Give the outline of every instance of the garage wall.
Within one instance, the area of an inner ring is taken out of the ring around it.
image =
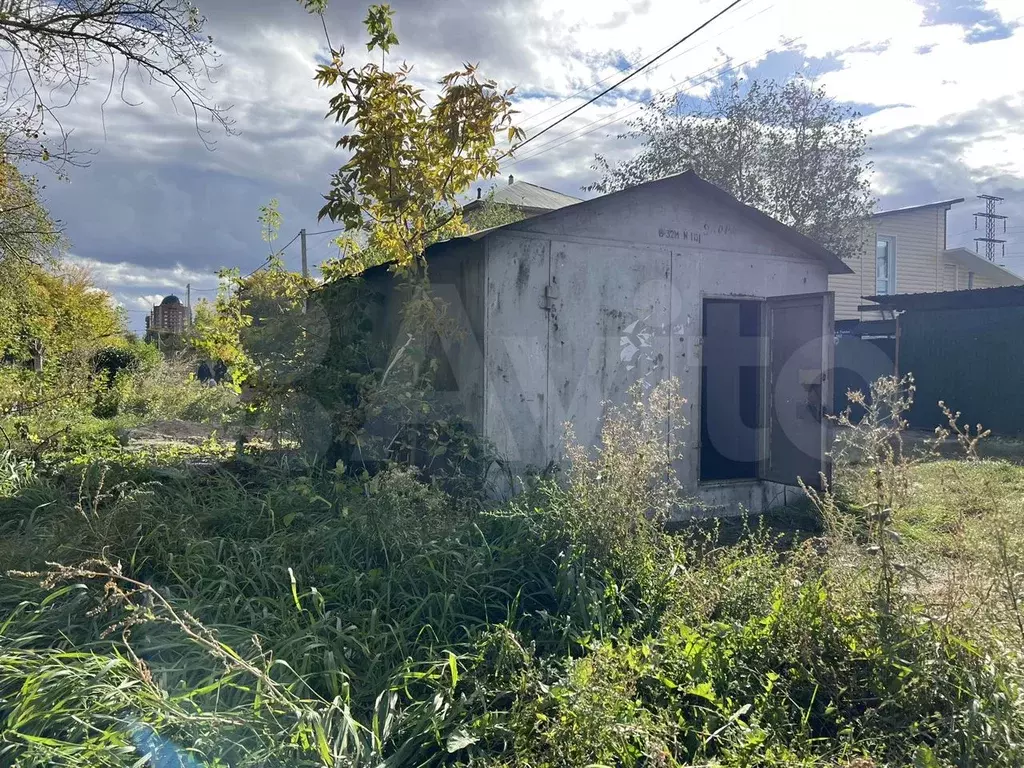
[[[453,337],[435,339],[435,352],[442,364],[440,371],[443,375],[437,377],[435,396],[460,414],[478,431],[483,430],[484,398],[483,386],[485,317],[484,306],[485,242],[472,242],[461,242],[437,253],[430,258],[429,273],[432,293],[443,301],[449,319],[454,321],[460,332]]]
[[[494,443],[498,453],[520,470],[532,466],[541,469],[549,462],[546,412],[548,391],[548,316],[542,305],[549,280],[551,244],[549,240],[517,238],[495,235],[486,239],[485,293],[484,299],[485,323],[483,380],[484,384],[484,433]]]
[[[630,385],[640,380],[651,386],[667,376],[678,377],[687,402],[680,478],[694,488],[698,479],[701,316],[703,296],[773,296],[827,291],[827,270],[821,261],[807,256],[723,208],[670,187],[648,187],[533,219],[487,238],[486,313],[485,430],[514,463],[541,467],[561,457],[565,421],[574,423],[578,439],[593,445],[609,402],[622,402]]]
[[[484,256],[484,241],[472,242],[461,241],[432,251],[428,261],[432,294],[444,302],[445,311],[458,331],[445,339],[434,334],[429,340],[424,338],[425,330],[402,317],[408,294],[401,279],[394,276],[386,266],[373,267],[362,275],[369,287],[380,294],[381,300],[373,321],[373,339],[380,366],[387,366],[400,352],[411,334],[418,344],[426,344],[438,367],[435,391],[430,395],[437,411],[424,417],[434,419],[437,412],[459,415],[478,431],[483,429],[484,400],[483,363],[485,317],[483,304]],[[367,425],[368,432],[376,436],[393,434],[394,424],[382,423]],[[399,365],[390,372],[391,379],[408,373]]]

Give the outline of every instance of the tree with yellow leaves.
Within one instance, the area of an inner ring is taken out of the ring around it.
[[[512,143],[524,134],[513,124],[512,89],[501,90],[493,80],[481,79],[471,63],[440,78],[438,99],[429,107],[423,91],[410,82],[411,67],[405,62],[391,71],[386,68],[387,55],[399,43],[392,22],[393,12],[388,5],[371,5],[364,23],[369,35],[368,52],[380,52],[381,63],[371,62],[360,67],[346,66],[344,49],[331,49],[331,61],[317,68],[316,79],[321,86],[340,89],[330,100],[328,115],[348,130],[337,142],[337,147],[350,153],[348,161],[334,174],[320,217],[343,223],[349,235],[345,242],[352,246],[355,233],[365,233],[365,248],[351,248],[351,262],[345,272],[359,271],[375,263],[388,262],[400,269],[416,267],[427,244],[466,232],[457,198],[475,179],[496,176],[503,153],[496,147],[500,135]],[[323,13],[324,1],[304,3],[311,12]]]

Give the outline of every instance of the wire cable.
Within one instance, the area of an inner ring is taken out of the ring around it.
[[[686,49],[653,67],[648,71],[655,71],[685,55],[702,47],[723,34],[737,28],[770,10],[774,7],[774,2],[738,23],[702,42]],[[534,121],[540,116],[602,84],[620,72],[625,72],[629,68],[623,68],[583,88],[538,112],[524,118],[519,127],[523,128]],[[755,0],[747,0],[748,3]]]
[[[250,272],[243,276],[244,279],[250,277],[270,264],[270,263],[275,256],[271,255],[260,265]]]
[[[514,151],[519,149],[555,127],[637,75],[646,70],[673,50],[677,48],[702,30],[734,8],[752,0],[733,0],[730,4],[706,20],[683,37],[673,43],[656,55],[583,104],[566,113],[534,135],[528,138],[502,155],[502,159],[509,156]],[[528,119],[532,119],[545,112],[604,82],[612,76],[611,75],[577,92]],[[307,236],[312,236],[336,233],[346,231],[345,227],[306,233]],[[282,252],[301,235],[301,231],[280,251]],[[751,17],[753,18],[774,6],[769,6]],[[538,156],[542,153],[535,153],[522,160]],[[269,259],[252,273],[261,269],[268,263]],[[671,60],[675,59],[694,48],[682,52]],[[516,159],[510,165],[520,161],[520,159]],[[658,93],[663,93],[667,88]],[[541,146],[547,146],[549,143]]]
[[[252,276],[254,274],[269,265],[274,258],[282,255],[285,251],[290,246],[301,236],[302,232],[300,231],[285,245],[277,251],[268,256],[266,260],[252,271],[243,276],[243,278]]]
[[[581,105],[554,121],[537,133],[521,142],[516,146],[508,150],[502,157],[506,157],[544,134],[598,100],[645,70],[668,53],[694,36],[729,11],[746,0],[733,0],[731,3],[674,43],[662,52],[628,74]]]
[[[522,157],[516,157],[502,165],[502,169],[506,170],[522,162],[534,159],[545,153],[558,148],[641,111],[649,102],[645,102],[630,105],[580,127],[542,144],[531,153]],[[781,43],[778,47],[769,49],[758,55],[727,68],[718,70],[717,65],[708,68],[699,73],[684,80],[682,84],[674,84],[653,94],[653,96],[658,96],[674,89],[677,96],[686,90],[686,83],[691,88],[704,84],[743,67],[754,61],[788,46],[802,38],[796,37]],[[698,82],[693,81],[712,71],[716,73]]]
[[[282,253],[290,246],[301,236],[301,231],[295,234],[295,235],[286,245],[279,249],[278,253]]]

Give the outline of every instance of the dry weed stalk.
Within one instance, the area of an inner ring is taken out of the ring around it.
[[[647,394],[641,382],[628,389],[628,402],[621,406],[607,405],[606,415],[594,455],[576,439],[571,423],[566,425],[566,454],[571,464],[567,474],[569,490],[583,514],[576,516],[576,531],[586,539],[613,544],[627,540],[640,528],[658,529],[681,501],[682,489],[673,466],[682,445],[676,437],[686,422],[681,412],[685,399],[681,396],[678,381],[671,379],[656,384]]]
[[[843,412],[832,418],[839,430],[833,457],[839,472],[854,472],[857,466],[866,468],[868,492],[850,500],[853,509],[859,511],[867,532],[867,541],[864,551],[878,562],[878,589],[881,608],[887,614],[891,613],[899,596],[901,575],[908,569],[898,556],[899,535],[893,528],[893,513],[906,503],[911,485],[910,474],[914,461],[907,453],[902,436],[909,424],[904,415],[912,405],[915,389],[913,377],[909,374],[903,377],[882,377],[871,384],[869,396],[857,390],[846,393],[850,404]],[[824,522],[833,552],[841,551],[841,545],[855,540],[856,521],[844,510],[835,485],[821,475],[821,492],[800,483]],[[852,413],[854,405],[864,410],[863,416],[855,420]]]

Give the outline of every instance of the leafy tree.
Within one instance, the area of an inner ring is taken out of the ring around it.
[[[222,361],[227,365],[236,388],[242,385],[256,394],[256,404],[263,404],[290,391],[295,378],[310,367],[308,359],[316,356],[323,322],[314,312],[308,312],[307,298],[315,283],[311,279],[285,269],[281,253],[273,250],[265,264],[249,275],[242,276],[237,269],[221,271],[218,298],[213,304],[200,302],[188,337],[189,345],[205,359]],[[264,241],[273,244],[277,239],[281,222],[277,201],[273,200],[261,209],[259,220]]]
[[[26,354],[24,332],[28,299],[33,285],[37,283],[39,266],[52,263],[52,256],[60,244],[60,236],[56,226],[39,199],[37,185],[34,179],[25,176],[11,163],[0,160],[0,351],[9,356]]]
[[[867,135],[856,112],[836,102],[823,91],[799,76],[784,83],[768,81],[736,82],[713,93],[706,107],[693,111],[681,111],[675,96],[653,101],[622,137],[642,142],[642,150],[634,157],[614,166],[599,154],[593,166],[603,177],[589,189],[609,192],[689,169],[746,203],[809,236],[845,258],[859,250],[862,240],[860,223],[871,213],[874,202],[869,189],[870,162],[865,159]]]
[[[511,91],[500,91],[492,81],[481,80],[470,65],[441,78],[439,97],[429,107],[421,91],[409,83],[410,66],[403,64],[394,71],[386,69],[387,55],[398,43],[389,6],[371,6],[365,21],[369,39],[367,50],[381,59],[358,67],[345,66],[344,52],[332,48],[332,61],[318,68],[317,81],[340,90],[330,101],[330,116],[347,127],[337,144],[351,155],[335,175],[320,216],[343,222],[347,231],[338,241],[343,257],[320,265],[327,284],[311,296],[312,282],[285,270],[277,255],[253,275],[222,274],[224,288],[215,306],[200,308],[194,326],[194,346],[208,356],[228,361],[245,399],[268,426],[283,426],[293,434],[310,427],[323,428],[316,437],[321,449],[346,446],[336,457],[367,459],[414,453],[413,442],[428,439],[451,445],[455,427],[443,426],[426,399],[436,367],[425,354],[439,333],[451,331],[451,320],[429,290],[422,254],[430,242],[466,232],[456,197],[473,179],[498,173],[497,132],[513,139],[522,134],[512,126]],[[403,312],[417,332],[395,350],[374,333],[376,299],[360,280],[345,279],[383,262],[393,265],[407,283]],[[260,213],[266,241],[273,242],[281,223],[273,203]],[[373,420],[394,426],[388,440],[368,437],[365,426]],[[422,432],[407,426],[431,421],[437,438],[424,438]],[[312,12],[322,12],[324,2],[305,3]],[[371,452],[367,440],[379,441],[386,447]]]
[[[93,391],[93,357],[100,348],[126,345],[124,316],[112,305],[106,293],[96,288],[90,275],[86,270],[63,263],[44,266],[22,262],[12,263],[0,269],[8,274],[0,276],[0,352],[7,365],[0,366],[0,414],[27,413],[44,406],[51,411],[65,406],[76,407],[89,399],[85,396]],[[19,281],[11,288],[7,266],[15,270]]]
[[[23,175],[13,163],[0,159],[0,359],[0,416],[13,408],[19,411],[44,403],[56,407],[57,401],[71,401],[88,390],[90,373],[89,357],[99,346],[119,342],[125,321],[109,302],[105,293],[96,289],[88,272],[58,260],[63,240],[58,228],[40,201],[36,179]]]
[[[229,130],[231,124],[225,110],[209,101],[203,86],[216,59],[211,36],[204,34],[204,19],[190,0],[20,0],[0,5],[0,45],[4,50],[6,67],[0,76],[0,147],[9,158],[77,162],[80,155],[68,148],[67,133],[59,118],[59,110],[73,101],[78,89],[93,79],[108,81],[109,94],[119,94],[126,104],[125,90],[129,75],[138,73],[149,82],[166,87],[175,99],[184,102],[192,113],[200,135],[207,141],[204,119]],[[55,141],[48,140],[47,125],[57,128]]]
[[[5,160],[0,160],[0,264],[13,266],[14,261],[41,263],[47,261],[61,244],[61,236],[57,225],[51,218],[39,198],[39,186],[34,178],[26,176],[13,164]]]
[[[382,63],[370,62],[360,67],[346,66],[344,50],[332,49],[332,61],[317,68],[316,81],[323,86],[340,88],[330,100],[328,115],[347,128],[336,144],[351,156],[334,175],[320,215],[343,223],[350,232],[367,231],[366,247],[352,254],[359,264],[368,266],[368,257],[404,268],[414,266],[428,243],[465,232],[456,198],[475,178],[496,176],[501,155],[496,148],[496,136],[503,133],[511,142],[523,134],[512,122],[511,90],[500,90],[493,80],[480,80],[475,66],[467,65],[442,77],[439,83],[441,93],[429,107],[422,92],[409,81],[411,67],[404,63],[391,72],[385,68],[387,54],[399,43],[392,24],[393,11],[386,5],[373,5],[364,20],[369,37],[367,51],[380,53]],[[324,1],[310,0],[303,4],[313,12],[323,12]]]
[[[91,351],[124,334],[124,318],[111,303],[107,294],[96,287],[91,275],[85,269],[62,263],[55,268],[35,270],[27,284],[27,309],[24,322],[30,336],[44,340],[51,354],[62,355],[79,350]]]
[[[223,362],[232,374],[232,381],[243,381],[250,363],[241,346],[241,331],[251,323],[251,317],[244,313],[241,302],[232,299],[231,287],[239,278],[237,270],[225,270],[220,273],[221,284],[216,301],[201,300],[195,307],[193,321],[186,335],[186,340],[189,347],[197,352],[201,359]]]

